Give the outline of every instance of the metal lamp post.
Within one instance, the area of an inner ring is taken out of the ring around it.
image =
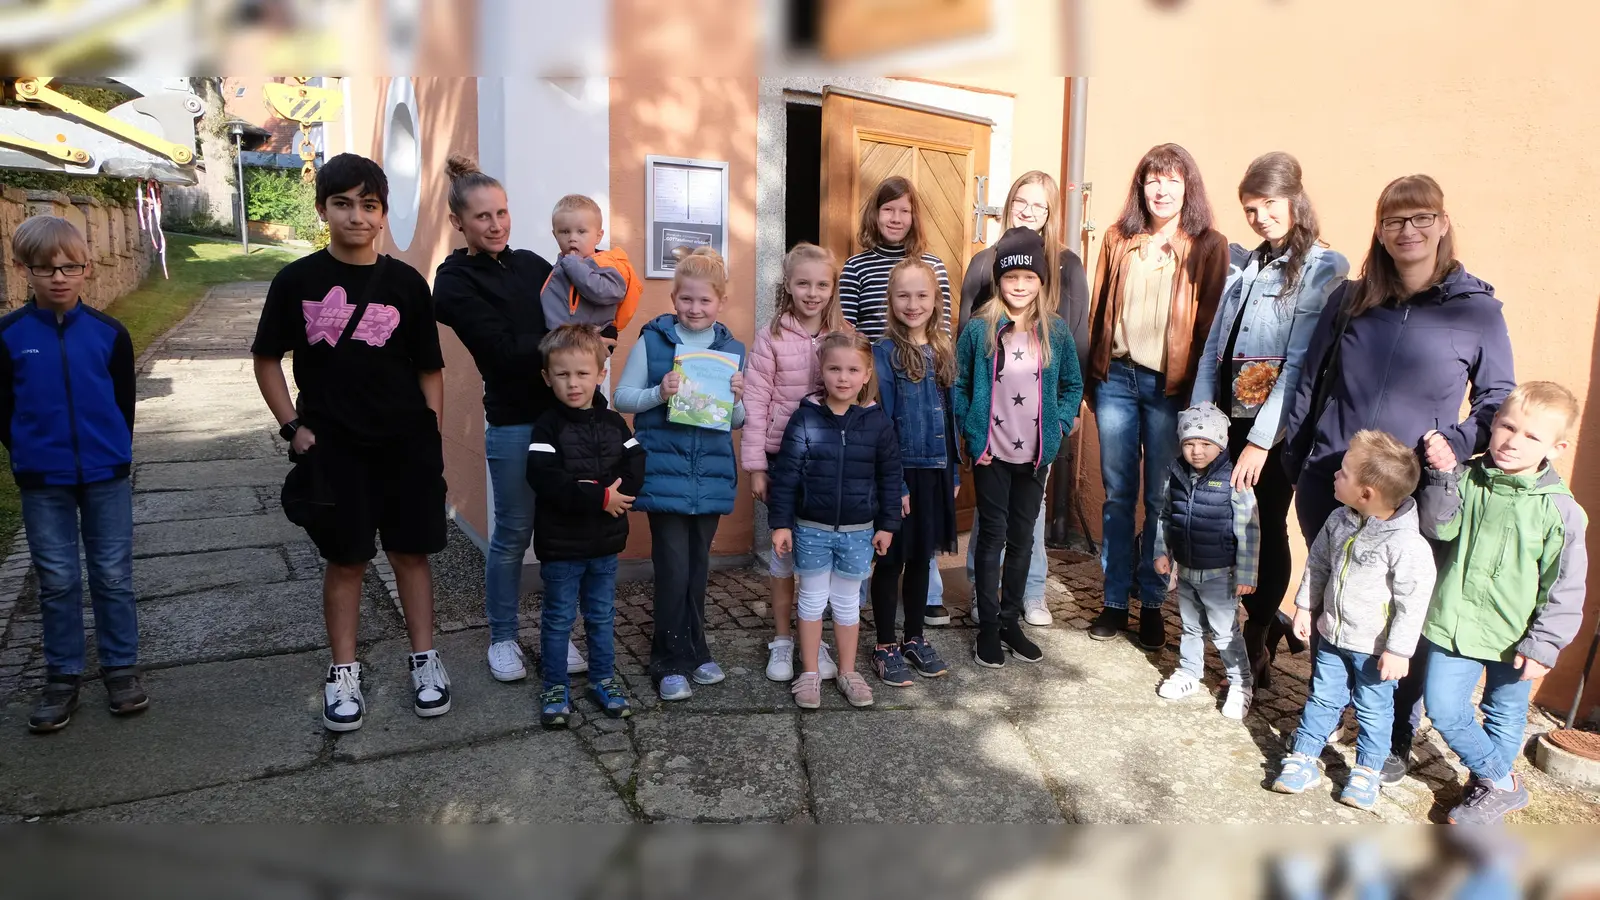
[[[243,253],[247,256],[249,251],[247,215],[245,197],[245,185],[242,146],[246,123],[236,120],[229,123],[228,131],[235,142],[237,167],[237,185],[239,220]]]

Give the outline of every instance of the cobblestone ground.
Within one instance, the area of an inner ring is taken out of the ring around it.
[[[1044,663],[981,671],[968,660],[971,629],[959,559],[949,558],[944,575],[955,623],[929,632],[952,666],[950,676],[898,689],[875,684],[877,706],[855,711],[829,688],[821,710],[803,713],[763,673],[771,627],[765,575],[748,567],[717,571],[707,596],[708,640],[729,678],[676,705],[657,702],[645,673],[652,622],[649,584],[623,584],[617,602],[618,668],[637,704],[634,718],[611,721],[582,699],[573,730],[547,733],[538,727],[534,683],[499,684],[486,673],[481,554],[459,533],[435,560],[439,645],[453,678],[454,709],[446,716],[422,720],[411,711],[405,634],[386,565],[375,565],[368,579],[360,637],[368,718],[361,731],[332,736],[320,726],[321,681],[328,663],[316,552],[281,515],[276,496],[288,464],[256,392],[246,351],[265,285],[218,288],[143,364],[135,445],[135,569],[151,710],[133,719],[113,721],[94,682],[70,727],[52,736],[29,736],[23,724],[41,672],[36,590],[19,540],[0,573],[0,820],[247,822],[514,822],[762,821],[789,822],[1436,822],[1458,797],[1461,772],[1431,732],[1419,741],[1416,768],[1370,815],[1337,805],[1331,797],[1349,769],[1353,735],[1347,727],[1325,754],[1331,783],[1297,798],[1266,791],[1305,697],[1306,660],[1280,655],[1274,680],[1243,724],[1221,718],[1214,658],[1205,679],[1210,690],[1179,704],[1159,700],[1154,688],[1175,663],[1176,621],[1169,615],[1169,647],[1150,655],[1128,640],[1093,642],[1084,633],[1100,605],[1100,574],[1094,560],[1053,558],[1047,590],[1055,625],[1030,631],[1047,653]],[[1564,788],[1522,763],[1537,800],[1517,818],[1532,822],[1600,821],[1596,798]],[[537,648],[538,596],[524,601],[522,643]]]

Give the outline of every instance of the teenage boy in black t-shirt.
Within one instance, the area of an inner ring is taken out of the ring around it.
[[[284,488],[285,514],[305,529],[325,560],[324,611],[333,659],[325,683],[324,727],[336,732],[360,728],[364,711],[356,641],[364,572],[376,553],[377,533],[395,573],[412,649],[409,662],[418,716],[442,716],[450,707],[449,677],[433,646],[433,596],[428,555],[446,546],[445,488],[440,430],[443,362],[428,284],[414,268],[377,252],[375,242],[386,222],[388,188],[384,171],[371,160],[346,152],[327,161],[316,175],[316,210],[329,225],[330,246],[284,267],[272,281],[252,348],[256,380],[297,465]],[[283,355],[293,352],[298,401],[291,400],[281,364]]]

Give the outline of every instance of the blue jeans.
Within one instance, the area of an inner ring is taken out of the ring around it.
[[[33,564],[39,580],[43,653],[50,673],[83,675],[85,664],[85,637],[82,611],[83,593],[79,548],[80,521],[94,617],[99,661],[103,669],[131,666],[137,663],[138,631],[132,560],[133,534],[131,485],[127,477],[80,487],[26,488],[20,491],[23,522]]]
[[[1178,453],[1177,416],[1183,406],[1178,398],[1166,396],[1164,375],[1121,360],[1112,360],[1106,380],[1095,391],[1095,413],[1100,439],[1102,477],[1106,495],[1103,512],[1102,566],[1105,579],[1105,607],[1126,609],[1134,573],[1134,518],[1142,470],[1145,527],[1138,561],[1137,578],[1141,605],[1146,608],[1161,608],[1166,596],[1166,579],[1154,572],[1155,523],[1163,504],[1167,468]]]
[[[541,573],[544,584],[540,641],[542,678],[545,687],[569,684],[567,669],[567,646],[580,604],[585,626],[589,659],[588,677],[591,684],[614,676],[614,642],[615,592],[618,558],[615,554],[594,559],[541,562]]]
[[[1045,594],[1046,580],[1048,573],[1048,560],[1044,543],[1045,526],[1048,504],[1041,504],[1040,512],[1034,526],[1032,550],[1024,596],[1025,602],[1042,600]],[[969,538],[966,562],[966,575],[972,594],[975,598],[975,579],[978,521],[975,515],[973,525],[973,535]],[[937,596],[942,597],[942,580],[935,574],[936,583],[930,582],[930,604],[934,602],[936,587],[938,592]],[[1004,564],[1004,551],[1002,551],[1001,561],[1002,571]]]
[[[485,567],[486,615],[489,621],[491,643],[517,639],[521,578],[524,558],[532,539],[534,516],[534,494],[527,480],[527,457],[533,426],[528,425],[488,426],[485,433],[485,452],[493,496],[494,514]]]
[[[1345,708],[1353,699],[1359,728],[1355,764],[1381,771],[1389,754],[1396,681],[1382,681],[1379,675],[1379,656],[1337,648],[1331,641],[1322,640],[1316,651],[1310,693],[1292,744],[1292,751],[1318,758],[1338,724]]]
[[[1205,633],[1209,630],[1231,687],[1252,688],[1252,677],[1238,617],[1240,602],[1230,570],[1181,570],[1178,578],[1177,597],[1182,626],[1178,668],[1199,679],[1203,677]]]
[[[1474,776],[1495,781],[1508,775],[1522,753],[1532,682],[1520,680],[1522,671],[1508,663],[1470,658],[1425,641],[1420,644],[1417,652],[1428,656],[1425,694],[1426,711],[1440,734]],[[1481,725],[1471,697],[1481,675],[1484,679]]]

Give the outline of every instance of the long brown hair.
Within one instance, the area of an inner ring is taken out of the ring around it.
[[[1040,235],[1044,238],[1046,270],[1042,291],[1046,297],[1058,297],[1060,288],[1060,256],[1063,243],[1063,228],[1062,217],[1057,214],[1060,203],[1060,190],[1055,178],[1040,170],[1030,170],[1018,178],[1011,187],[1006,198],[1002,233],[1017,225],[1014,219],[1014,206],[1019,190],[1026,185],[1033,184],[1040,186],[1047,196],[1047,216]],[[996,282],[994,291],[997,296],[1000,288]]]
[[[819,262],[828,265],[832,279],[832,288],[829,303],[823,308],[821,330],[827,332],[846,330],[850,327],[843,315],[839,294],[839,266],[831,251],[809,242],[799,242],[784,257],[781,277],[776,287],[775,311],[770,326],[771,335],[776,338],[782,334],[782,320],[785,315],[794,315],[798,319],[795,300],[788,290],[788,283],[798,265],[814,262]]]
[[[1184,183],[1184,198],[1179,217],[1179,230],[1191,239],[1212,229],[1213,213],[1197,163],[1186,149],[1176,143],[1164,143],[1151,148],[1143,157],[1135,170],[1124,207],[1115,225],[1124,237],[1155,232],[1155,227],[1144,201],[1144,183],[1150,175],[1178,175]]]
[[[1288,254],[1285,264],[1283,286],[1279,296],[1280,302],[1290,302],[1298,286],[1305,257],[1320,238],[1319,224],[1311,202],[1302,182],[1302,168],[1296,158],[1286,152],[1276,151],[1258,157],[1250,163],[1238,189],[1240,202],[1247,196],[1286,199],[1290,204],[1292,223],[1287,239]]]
[[[830,332],[821,339],[817,349],[819,369],[825,364],[828,354],[834,350],[845,349],[852,350],[862,355],[868,372],[868,377],[856,399],[856,405],[866,405],[877,401],[879,387],[874,365],[870,341],[860,332],[852,330]],[[825,385],[823,397],[827,396]]]
[[[915,188],[908,179],[901,176],[890,176],[880,182],[863,203],[856,241],[866,250],[888,245],[878,231],[878,212],[881,207],[902,197],[907,198],[911,209],[911,225],[902,244],[908,257],[920,257],[926,249],[926,241],[921,204]]]
[[[906,325],[895,315],[893,297],[897,280],[918,273],[923,274],[931,287],[935,305],[934,314],[923,328],[924,335],[933,353],[933,375],[939,387],[949,387],[955,380],[956,365],[953,341],[948,330],[938,321],[941,314],[942,298],[936,273],[930,264],[918,257],[908,257],[895,265],[889,272],[887,283],[889,312],[886,325],[886,337],[893,342],[893,361],[909,381],[920,383],[926,374],[924,355],[920,346],[913,341]]]
[[[1404,303],[1410,298],[1393,259],[1381,242],[1381,219],[1401,209],[1421,209],[1434,211],[1448,222],[1442,189],[1433,178],[1425,174],[1414,174],[1395,179],[1384,188],[1377,202],[1373,235],[1369,251],[1358,277],[1352,281],[1345,303],[1350,316],[1357,316],[1392,299]],[[1460,264],[1454,256],[1452,227],[1442,235],[1438,243],[1435,265],[1429,284],[1436,284]]]

